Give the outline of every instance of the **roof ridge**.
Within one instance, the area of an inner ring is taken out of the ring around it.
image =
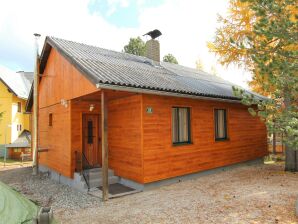
[[[105,48],[100,47],[92,44],[87,44],[82,42],[70,40],[65,39],[52,36],[46,36],[49,38],[53,40],[57,39],[63,41],[65,41],[86,46],[95,48],[106,51],[115,53],[116,54],[120,54],[127,55],[129,57],[143,59],[144,61],[149,60],[153,60],[151,59],[150,59],[144,56],[141,56],[128,53],[122,51],[118,51]],[[110,57],[112,56],[108,55],[106,55]]]

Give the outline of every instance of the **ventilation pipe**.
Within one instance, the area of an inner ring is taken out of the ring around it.
[[[33,91],[33,134],[32,138],[33,142],[32,149],[33,147],[33,161],[32,165],[33,169],[33,175],[37,175],[38,173],[38,96],[39,76],[39,56],[38,41],[40,36],[41,35],[36,33],[34,34],[35,38],[35,62]]]

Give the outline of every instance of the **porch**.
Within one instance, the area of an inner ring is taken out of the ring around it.
[[[142,161],[141,154],[141,140],[140,135],[141,131],[141,95],[133,93],[119,91],[99,90],[99,91],[80,97],[70,100],[69,103],[70,107],[71,153],[73,157],[72,162],[72,170],[74,181],[84,183],[82,187],[87,188],[89,193],[100,196],[105,200],[109,198],[125,194],[134,193],[139,191],[133,181],[142,181],[141,170]]]

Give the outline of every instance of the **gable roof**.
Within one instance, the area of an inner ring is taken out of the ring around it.
[[[31,147],[31,133],[27,130],[23,130],[23,131],[19,136],[13,143],[6,145],[7,148],[27,148]]]
[[[31,72],[24,72],[22,71],[18,72],[14,72],[2,66],[0,66],[0,81],[1,81],[6,85],[8,89],[18,97],[23,99],[27,99],[29,95],[30,90],[32,81],[33,81],[33,73]]]
[[[195,97],[193,96],[215,99],[240,100],[240,98],[234,96],[232,88],[235,85],[216,76],[198,70],[164,62],[158,63],[151,60],[145,57],[133,55],[121,52],[117,52],[97,47],[53,37],[46,37],[45,44],[41,55],[40,72],[42,74],[45,68],[51,49],[54,48],[61,54],[95,85],[99,88],[106,88],[115,89],[120,88],[127,91],[142,90],[147,90],[156,94],[161,92],[178,94],[187,97]],[[264,97],[257,94],[253,93],[258,99],[264,99]]]

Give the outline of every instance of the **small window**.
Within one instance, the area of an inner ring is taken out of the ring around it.
[[[53,124],[53,114],[51,112],[49,115],[49,126],[52,126]]]
[[[88,133],[88,144],[93,144],[93,122],[92,121],[88,121],[87,125]]]
[[[22,125],[21,124],[17,124],[17,131],[21,131],[22,129]]]
[[[172,140],[173,144],[189,143],[191,142],[190,123],[190,108],[174,107],[172,109]]]
[[[21,113],[22,111],[22,107],[21,109],[22,105],[21,102],[18,102],[17,105],[17,112]]]
[[[227,119],[226,110],[224,109],[215,109],[214,115],[215,117],[215,139],[218,140],[226,140],[228,138],[227,133]]]

